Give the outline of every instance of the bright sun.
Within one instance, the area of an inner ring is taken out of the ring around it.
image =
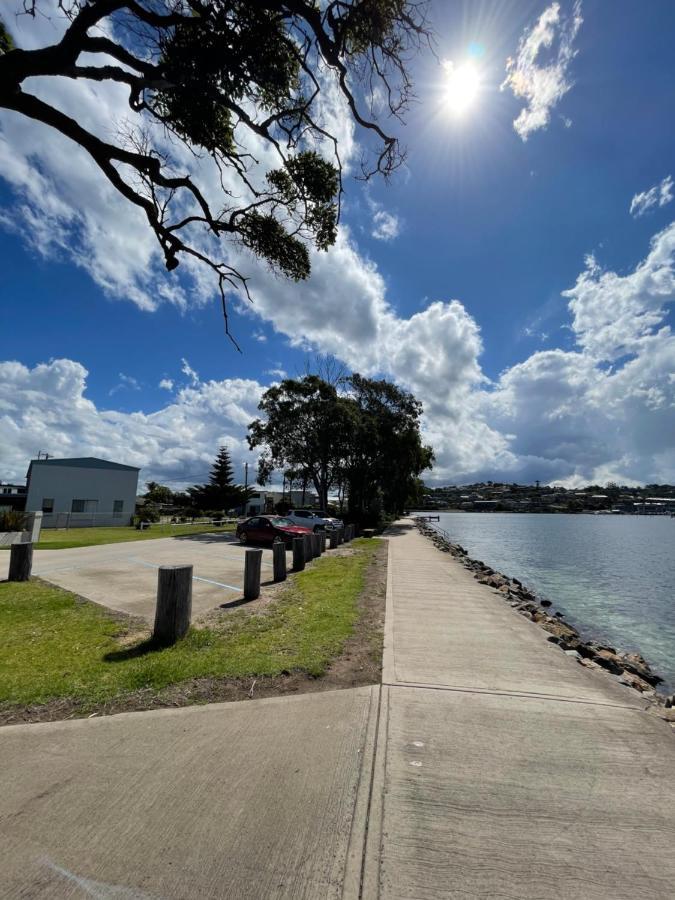
[[[480,76],[473,62],[467,62],[457,66],[450,62],[445,64],[446,74],[446,82],[444,88],[444,101],[448,110],[458,116],[464,114],[476,99],[480,88]]]

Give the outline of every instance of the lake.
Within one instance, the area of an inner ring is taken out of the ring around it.
[[[549,599],[587,639],[604,640],[618,649],[639,652],[665,680],[669,690],[675,688],[675,519],[658,517],[487,513],[440,513],[439,525],[475,559],[479,559],[502,573],[519,579],[541,597]]]

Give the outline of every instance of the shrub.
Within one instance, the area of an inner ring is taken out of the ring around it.
[[[0,513],[0,531],[6,532],[23,531],[26,526],[26,514],[16,510],[7,510]]]

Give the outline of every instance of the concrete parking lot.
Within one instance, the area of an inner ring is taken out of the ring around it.
[[[155,611],[158,568],[163,565],[193,564],[193,619],[213,608],[234,604],[242,598],[245,548],[240,545],[232,534],[217,534],[213,533],[59,550],[39,550],[34,553],[33,574],[104,606],[153,621]],[[272,582],[272,554],[270,548],[263,548],[262,582]],[[6,553],[0,562],[2,577],[6,576],[10,556]],[[288,566],[290,570],[292,555],[288,553]]]

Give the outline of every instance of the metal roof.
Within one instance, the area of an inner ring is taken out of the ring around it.
[[[31,460],[27,475],[28,478],[33,467],[34,466],[67,467],[132,471],[138,472],[141,468],[93,457],[85,457],[81,458],[61,458],[39,459]]]

